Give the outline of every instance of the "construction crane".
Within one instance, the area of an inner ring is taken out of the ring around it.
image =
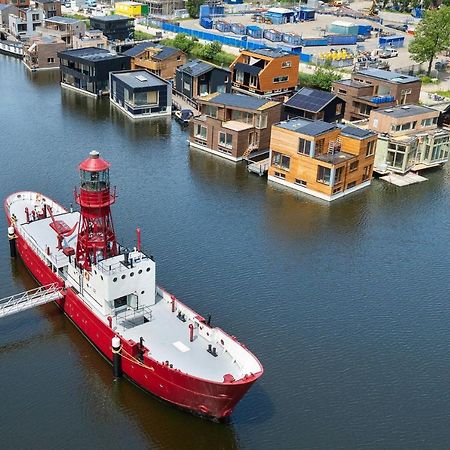
[[[368,15],[373,16],[377,16],[379,12],[379,5],[377,0],[372,0],[372,4],[368,12]]]

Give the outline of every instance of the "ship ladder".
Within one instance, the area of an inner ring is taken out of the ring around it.
[[[21,312],[34,307],[38,306],[63,298],[63,293],[61,287],[56,283],[45,285],[37,288],[17,294],[1,299],[0,300],[0,318]]]

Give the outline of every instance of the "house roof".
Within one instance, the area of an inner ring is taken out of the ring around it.
[[[59,16],[55,16],[44,20],[47,22],[59,23],[70,24],[74,24],[79,22],[82,20],[66,17]]]
[[[250,52],[255,54],[259,54],[259,55],[268,57],[273,58],[286,57],[284,56],[290,55],[290,53],[286,51],[279,49],[266,48],[263,48],[259,49],[251,50]]]
[[[229,72],[227,69],[215,66],[206,62],[199,60],[193,60],[179,67],[177,70],[184,72],[192,76],[196,77],[204,74],[214,69],[217,69]]]
[[[104,16],[92,16],[91,18],[91,22],[92,20],[104,22],[109,22],[125,20],[135,20],[131,18],[126,16],[115,14],[114,15]]]
[[[169,84],[159,77],[153,74],[146,70],[131,70],[128,71],[112,73],[112,76],[120,80],[128,86],[135,89],[138,88],[148,88],[160,86],[165,86]]]
[[[387,81],[395,82],[402,84],[419,81],[419,78],[412,76],[406,75],[396,72],[378,69],[365,69],[357,72],[357,73],[362,75],[369,76]]]
[[[339,127],[334,123],[329,123],[321,121],[314,121],[302,118],[296,118],[281,122],[277,124],[278,127],[297,132],[301,134],[312,136],[316,136],[326,132],[331,131]]]
[[[399,118],[409,117],[432,112],[439,113],[435,109],[428,107],[420,105],[410,104],[411,105],[406,105],[377,109],[376,112],[390,117]]]
[[[293,10],[284,8],[276,7],[272,7],[274,8],[269,8],[267,12],[271,14],[271,13],[276,14],[295,14],[295,12]]]
[[[149,48],[155,48],[161,50],[153,55],[153,59],[158,60],[164,60],[178,53],[179,51],[178,49],[154,43],[150,41],[146,41],[148,42],[143,42],[136,45],[127,51],[123,52],[125,55],[133,57],[138,55],[144,51]]]
[[[343,126],[341,129],[341,135],[348,136],[358,139],[364,139],[377,134],[373,132],[373,131],[352,126],[348,125],[349,126]]]
[[[96,47],[88,47],[86,48],[75,49],[69,50],[65,50],[58,53],[58,55],[69,56],[73,56],[82,59],[93,61],[108,59],[121,58],[125,56],[112,53],[108,50]]]
[[[304,87],[303,87],[288,100],[285,105],[290,107],[316,113],[320,112],[320,111],[338,96],[330,92]]]
[[[243,72],[248,73],[252,75],[258,75],[262,69],[262,68],[257,66],[253,66],[248,64],[238,62],[234,65],[234,69]]]
[[[266,107],[271,106],[278,104],[279,103],[266,99],[258,98],[245,95],[238,94],[224,93],[216,93],[208,97],[207,101],[211,103],[221,104],[221,105],[233,107],[253,110],[266,109]]]

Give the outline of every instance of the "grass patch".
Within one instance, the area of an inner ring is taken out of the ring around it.
[[[152,34],[144,32],[139,30],[135,30],[134,35],[134,39],[138,41],[142,40],[142,41],[146,40],[150,40],[155,38],[156,36]]]
[[[450,90],[445,90],[447,91],[436,91],[436,95],[437,93],[438,95],[450,98]]]
[[[80,14],[74,13],[72,14],[64,14],[64,17],[72,18],[78,20],[84,21],[86,24],[86,28],[89,29],[90,27],[90,21],[87,17]]]
[[[423,84],[435,84],[439,83],[439,80],[430,77],[426,75],[418,75],[418,76],[421,80]]]

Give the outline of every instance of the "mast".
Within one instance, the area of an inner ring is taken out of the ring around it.
[[[91,270],[91,266],[101,260],[117,255],[118,249],[110,207],[115,202],[116,194],[110,192],[109,171],[110,164],[101,158],[97,151],[91,151],[88,158],[79,165],[80,175],[80,192],[75,191],[75,200],[80,207],[81,218],[79,222],[76,255],[76,264],[86,270]]]

